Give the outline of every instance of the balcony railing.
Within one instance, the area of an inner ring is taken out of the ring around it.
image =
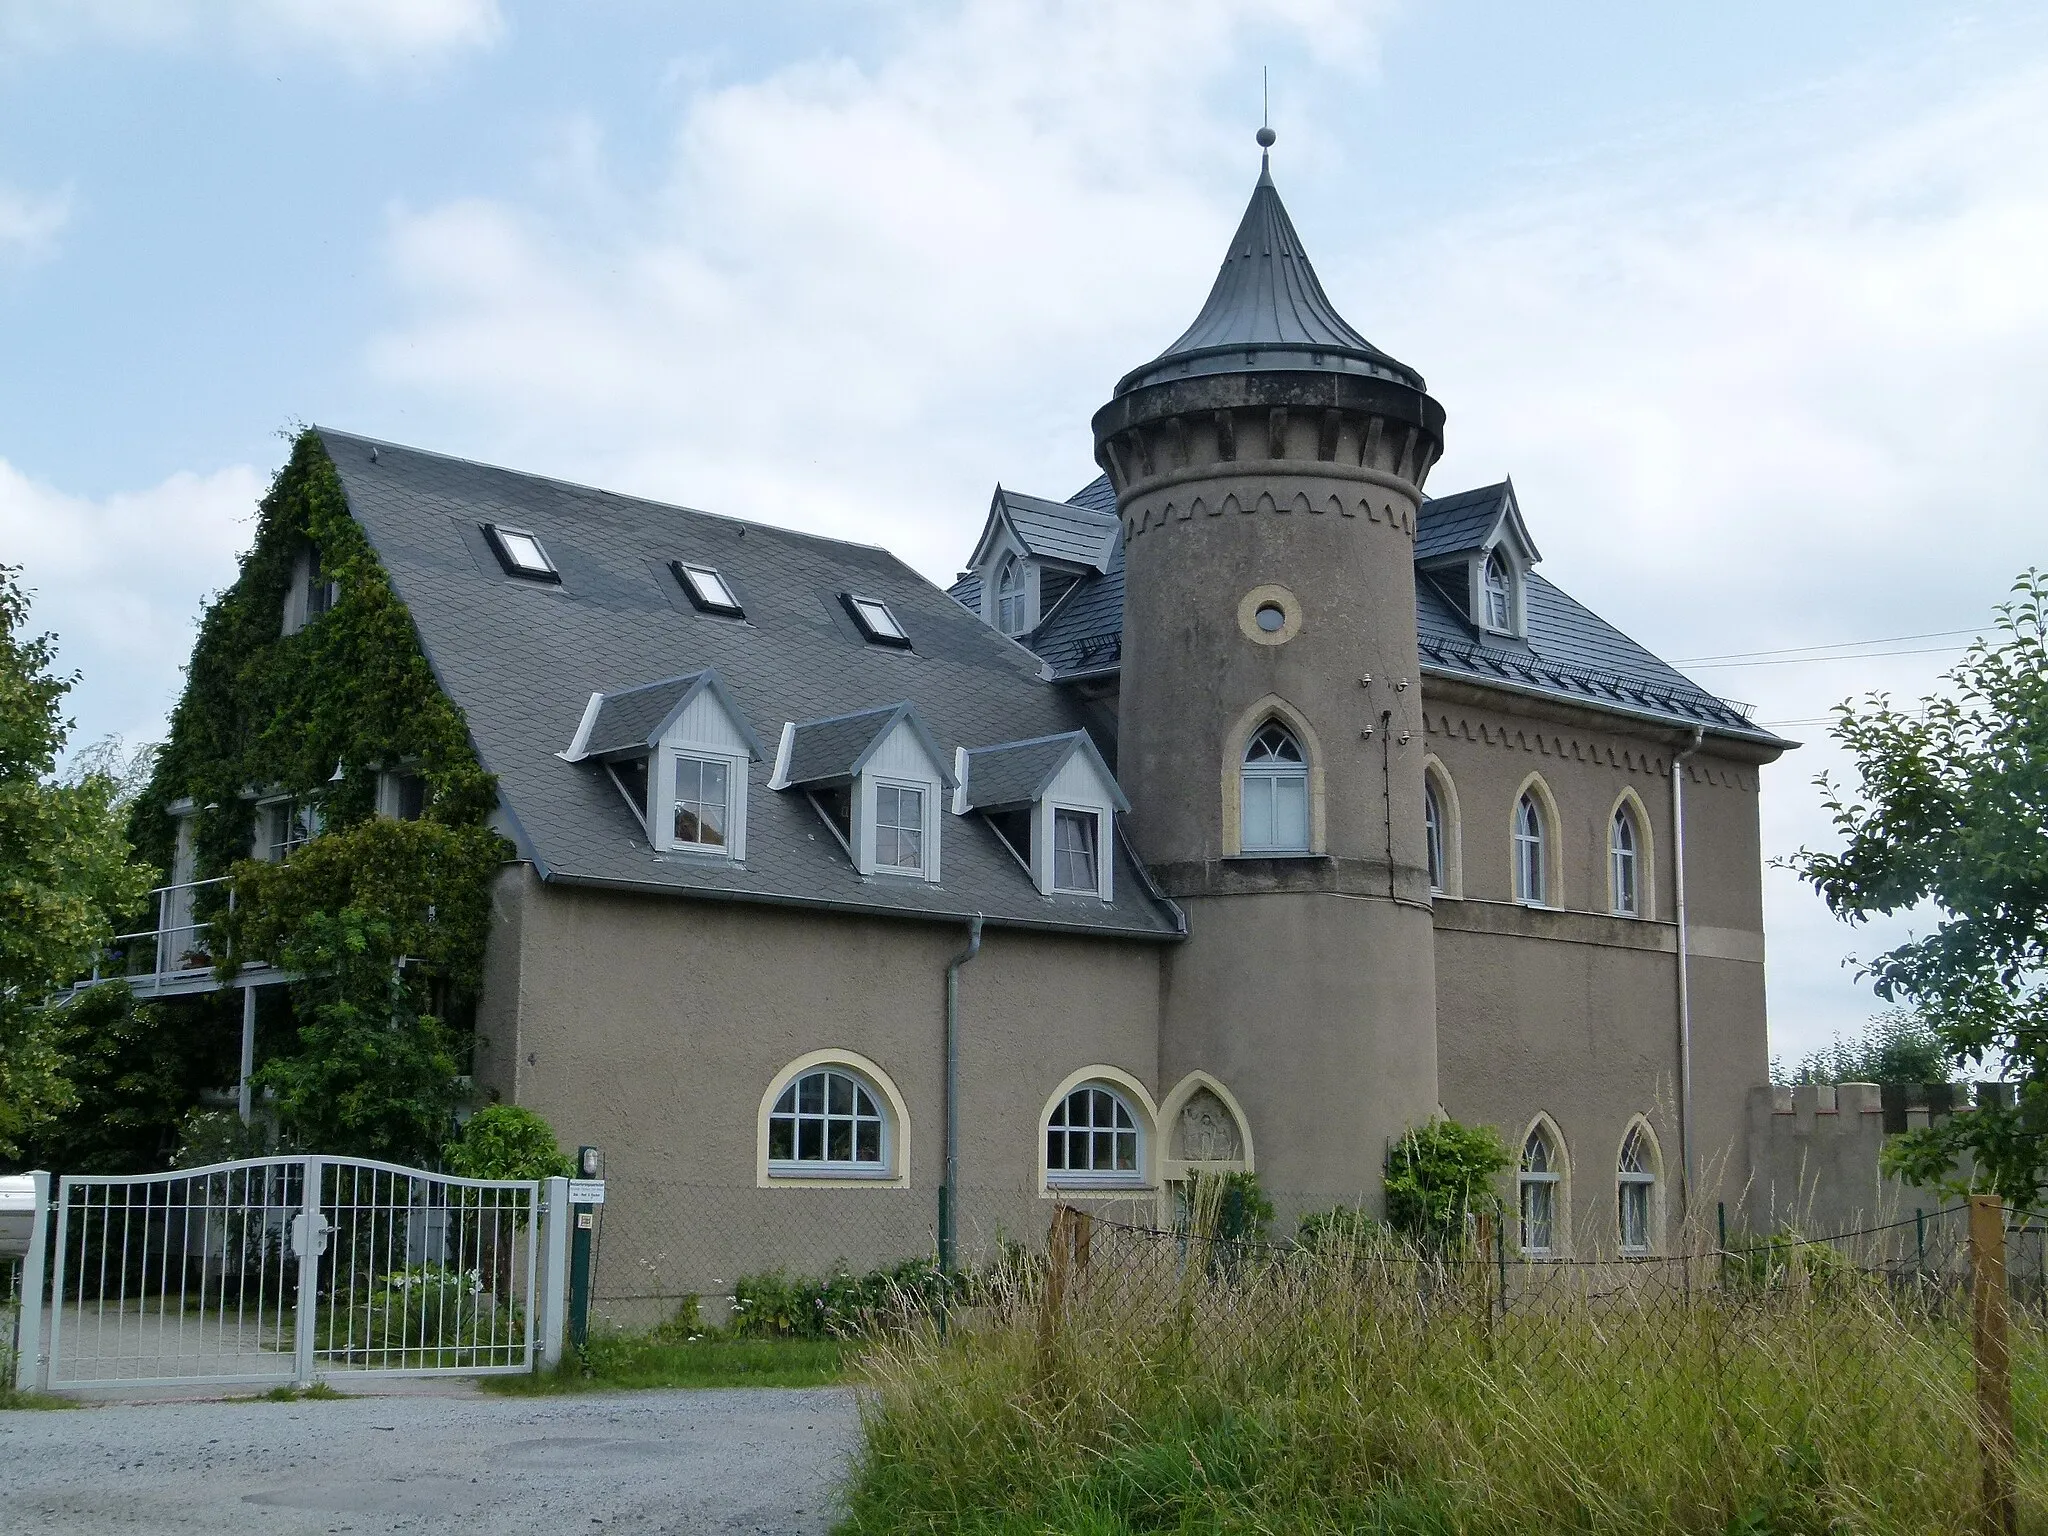
[[[228,884],[227,909],[234,910],[234,893],[228,876],[166,885],[150,891],[154,926],[114,936],[99,955],[89,975],[75,985],[80,988],[111,979],[127,979],[137,991],[204,991],[216,984],[212,973],[215,963],[214,922],[195,918],[199,891]]]

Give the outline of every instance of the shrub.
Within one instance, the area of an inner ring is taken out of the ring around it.
[[[932,1259],[915,1259],[856,1275],[842,1263],[822,1278],[792,1278],[781,1270],[741,1277],[735,1281],[732,1332],[742,1338],[828,1339],[848,1336],[880,1317],[933,1310],[962,1292],[964,1276],[947,1276]]]
[[[449,1171],[468,1178],[535,1180],[574,1175],[573,1159],[560,1151],[555,1132],[541,1116],[526,1107],[500,1104],[480,1110],[470,1118],[459,1136],[444,1149]]]
[[[1489,1126],[1468,1126],[1444,1117],[1407,1132],[1390,1146],[1384,1167],[1387,1220],[1392,1229],[1440,1251],[1462,1246],[1469,1216],[1498,1206],[1494,1183],[1514,1162],[1499,1134]]]
[[[1390,1235],[1389,1227],[1356,1206],[1340,1206],[1324,1211],[1306,1213],[1298,1220],[1297,1245],[1311,1252],[1330,1252],[1339,1251],[1370,1252],[1384,1244]]]

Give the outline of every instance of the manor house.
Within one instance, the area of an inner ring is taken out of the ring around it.
[[[324,450],[501,796],[497,822],[519,855],[503,871],[476,1030],[479,1089],[540,1110],[568,1143],[601,1146],[611,1180],[602,1289],[617,1299],[714,1290],[741,1269],[926,1252],[941,1225],[965,1240],[1041,1229],[1055,1201],[1156,1205],[1199,1170],[1252,1170],[1284,1210],[1378,1201],[1389,1140],[1439,1113],[1498,1127],[1520,1158],[1511,1239],[1531,1255],[1657,1252],[1685,1213],[1742,1189],[1746,1090],[1766,1079],[1759,771],[1789,746],[1583,607],[1540,572],[1541,508],[1522,509],[1512,483],[1428,490],[1447,420],[1417,369],[1375,348],[1331,304],[1264,165],[1206,302],[1180,339],[1118,380],[1090,425],[1099,477],[1062,501],[997,488],[955,585],[942,591],[884,550],[634,499],[322,429]],[[322,600],[314,561],[290,619],[308,623]]]

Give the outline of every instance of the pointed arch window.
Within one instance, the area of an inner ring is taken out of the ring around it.
[[[1623,1143],[1617,1173],[1618,1219],[1621,1250],[1626,1255],[1650,1254],[1654,1244],[1653,1214],[1656,1182],[1655,1151],[1645,1127],[1640,1123],[1631,1127]]]
[[[1488,555],[1483,573],[1484,609],[1487,628],[1508,633],[1512,628],[1512,593],[1511,580],[1507,564],[1497,550]]]
[[[1440,797],[1433,778],[1425,776],[1425,822],[1426,856],[1429,885],[1432,894],[1442,894],[1446,889],[1445,830],[1443,810]]]
[[[1516,808],[1513,833],[1515,899],[1521,904],[1547,905],[1547,830],[1542,810],[1532,792],[1524,792]]]
[[[1642,915],[1641,875],[1639,850],[1640,838],[1633,813],[1626,804],[1616,808],[1610,830],[1610,879],[1612,911],[1617,916],[1638,917]]]
[[[1306,757],[1296,737],[1276,721],[1269,721],[1253,735],[1242,764],[1241,823],[1241,848],[1244,853],[1304,853],[1309,851],[1309,801]]]
[[[1559,1215],[1563,1165],[1561,1153],[1547,1128],[1540,1124],[1531,1130],[1524,1144],[1518,1181],[1521,1250],[1527,1255],[1542,1257],[1557,1253],[1560,1247]]]
[[[997,626],[1003,634],[1014,636],[1024,633],[1027,628],[1025,570],[1022,562],[1013,554],[1005,557],[999,569],[997,584]]]

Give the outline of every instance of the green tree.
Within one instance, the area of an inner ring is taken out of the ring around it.
[[[1789,1070],[1773,1060],[1773,1080],[1787,1084],[1834,1084],[1853,1082],[1888,1084],[1946,1083],[1953,1075],[1953,1064],[1937,1030],[1910,1008],[1895,1006],[1880,1010],[1867,1024],[1862,1034],[1854,1040],[1838,1038],[1829,1046],[1801,1057]]]
[[[120,783],[105,772],[86,772],[61,781],[54,770],[71,728],[60,707],[78,679],[55,672],[55,636],[25,636],[28,602],[18,567],[0,566],[0,1156],[18,1152],[22,1137],[72,1102],[57,1020],[47,1005],[52,993],[89,969],[94,955],[115,931],[116,919],[139,908],[150,886],[150,871],[131,857],[119,804]]]
[[[2030,571],[2014,585],[2015,600],[2001,607],[1995,634],[1976,643],[1947,677],[1950,690],[1906,712],[1881,695],[1840,707],[1833,733],[1854,758],[1857,783],[1852,791],[1821,780],[1843,848],[1835,853],[1802,850],[1791,862],[1839,917],[1852,923],[1929,906],[1935,915],[1933,929],[1861,964],[1882,1000],[1912,1007],[1934,1032],[1949,1065],[2000,1071],[2019,1085],[2014,1107],[1983,1109],[1895,1139],[1886,1149],[1889,1166],[1915,1183],[1952,1183],[1966,1153],[1978,1183],[2015,1202],[2033,1203],[2048,1167],[2048,891],[2048,575]]]
[[[1385,1175],[1387,1221],[1396,1231],[1436,1248],[1456,1248],[1465,1241],[1466,1216],[1498,1205],[1495,1184],[1512,1162],[1512,1155],[1496,1130],[1489,1126],[1468,1126],[1450,1119],[1439,1119],[1405,1133],[1388,1148]]]

